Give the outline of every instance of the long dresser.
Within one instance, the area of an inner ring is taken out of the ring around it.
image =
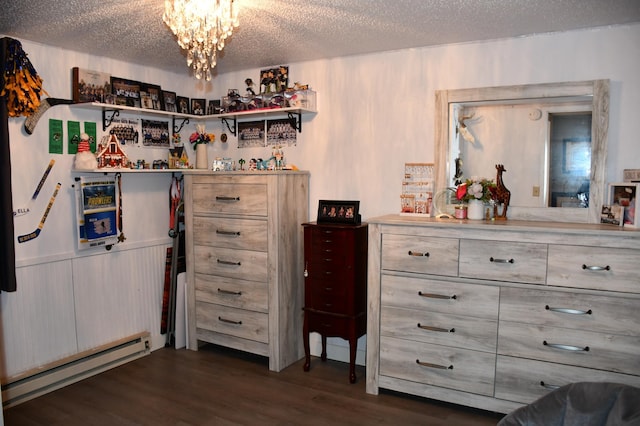
[[[580,381],[608,381],[640,386],[640,231],[600,225],[512,221],[465,221],[390,215],[369,220],[367,361],[367,393],[376,394],[382,388],[478,408],[505,413],[533,401],[551,390],[568,383]]]
[[[197,350],[199,342],[213,343],[269,357],[269,370],[279,371],[302,358],[304,354],[302,339],[304,280],[303,273],[303,231],[300,225],[308,219],[308,196],[309,172],[280,171],[224,172],[198,171],[184,171],[184,191],[186,239],[188,349]]]

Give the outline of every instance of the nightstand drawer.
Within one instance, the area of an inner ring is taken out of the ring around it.
[[[252,340],[264,343],[268,343],[268,314],[239,309],[202,302],[196,302],[196,327],[220,333]]]
[[[556,246],[551,245],[549,249],[548,262],[549,266],[547,284],[568,287],[594,289],[623,292],[640,293],[640,250],[560,245]]]
[[[267,282],[267,253],[247,250],[238,250],[221,248],[204,246],[194,246],[195,264],[195,272],[199,273],[222,276],[247,280],[263,282]]]
[[[581,330],[632,336],[640,336],[640,298],[631,298],[626,295],[614,296],[593,295],[575,292],[550,291],[516,288],[509,288],[505,287],[501,289],[500,298],[501,302],[500,315],[501,320],[521,323],[560,327]]]
[[[417,310],[388,307],[383,306],[381,310],[381,335],[406,339],[422,342],[488,352],[496,352],[498,320],[491,320],[431,312],[427,310]]]
[[[499,293],[499,287],[484,285],[468,284],[421,278],[405,277],[383,274],[381,278],[381,305],[386,306],[393,306],[431,312],[439,312],[448,314],[472,316],[494,320],[498,319]]]
[[[382,238],[382,269],[389,270],[423,273],[448,276],[458,276],[458,240],[454,239],[431,237],[421,237],[406,235],[384,234]]]
[[[195,274],[195,297],[196,301],[212,303],[243,309],[253,310],[268,313],[268,295],[267,284],[263,282],[250,281],[203,274]]]
[[[268,238],[267,237],[267,226],[265,220],[239,219],[231,218],[209,217],[196,216],[193,220],[193,242],[197,245],[202,245],[263,251],[267,251]]]
[[[194,214],[211,213],[235,214],[259,216],[267,216],[267,184],[220,183],[197,184],[193,183],[193,203],[192,207]]]
[[[544,284],[546,279],[547,259],[547,244],[475,240],[460,240],[460,277],[538,284]]]
[[[494,388],[495,364],[495,354],[409,341],[407,340],[381,336],[380,343],[380,374],[386,376],[448,388],[466,391],[484,395],[493,396]]]
[[[499,354],[559,363],[622,373],[640,375],[640,359],[638,355],[638,347],[640,347],[640,337],[634,336],[624,336],[578,330],[570,330],[563,328],[532,325],[504,321],[500,321],[498,344],[498,350]]]

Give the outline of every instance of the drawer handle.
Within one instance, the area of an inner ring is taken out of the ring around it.
[[[241,262],[240,261],[236,262],[217,259],[217,263],[219,264],[237,266],[241,266]]]
[[[216,234],[225,235],[236,236],[240,236],[242,232],[238,231],[228,231],[216,229]]]
[[[455,328],[451,328],[451,329],[437,327],[422,325],[419,322],[417,325],[418,328],[425,330],[440,332],[454,333],[455,332]]]
[[[582,267],[583,270],[596,271],[607,271],[611,270],[611,267],[609,265],[602,267],[603,266],[589,265],[583,264]]]
[[[430,253],[428,252],[424,253],[418,252],[416,252],[409,250],[408,253],[409,256],[418,257],[430,257]]]
[[[220,293],[228,295],[241,296],[243,292],[239,291],[232,291],[219,288],[216,290]]]
[[[590,351],[589,346],[583,347],[585,348],[571,345],[562,344],[550,343],[545,340],[544,342],[543,340],[543,345],[548,346],[552,348],[566,351],[570,351],[575,352],[579,351],[583,352],[587,352]]]
[[[546,304],[545,309],[554,312],[563,313],[575,315],[589,315],[593,314],[591,309],[584,311],[585,310],[580,310],[568,308],[561,308],[551,307],[547,305]]]
[[[540,381],[540,386],[541,386],[546,389],[553,390],[560,388],[560,386],[558,385],[554,385],[543,382],[545,381]]]
[[[421,366],[432,368],[439,369],[447,370],[448,369],[452,370],[454,368],[453,365],[445,366],[421,361],[418,359],[416,359],[416,363]]]
[[[221,196],[217,196],[215,197],[216,201],[240,201],[240,197]]]
[[[490,257],[490,262],[495,263],[508,263],[512,264],[516,262],[514,260],[513,258],[509,259],[502,259],[498,258]]]
[[[325,240],[324,239],[323,243],[328,244],[332,244],[333,242],[333,240],[329,239]]]
[[[449,299],[456,300],[458,295],[454,295],[456,294],[450,296],[437,294],[429,293],[424,293],[420,291],[418,291],[418,295],[422,297],[440,299]]]
[[[227,324],[241,325],[242,323],[242,321],[237,321],[229,320],[219,316],[218,319],[220,322],[229,323]]]

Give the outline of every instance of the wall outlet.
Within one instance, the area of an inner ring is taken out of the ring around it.
[[[532,196],[535,197],[539,197],[540,195],[540,187],[538,186],[533,186],[532,191]]]

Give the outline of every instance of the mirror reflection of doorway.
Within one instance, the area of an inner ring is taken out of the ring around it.
[[[589,189],[591,165],[591,129],[592,117],[591,112],[582,112],[578,113],[549,113],[549,134],[551,155],[549,180],[550,186],[548,205],[554,207],[588,208],[589,204]]]

